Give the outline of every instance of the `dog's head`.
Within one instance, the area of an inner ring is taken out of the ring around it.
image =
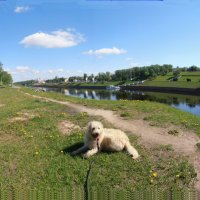
[[[103,124],[101,122],[97,121],[92,121],[88,123],[88,134],[94,139],[96,139],[100,137],[103,132]]]

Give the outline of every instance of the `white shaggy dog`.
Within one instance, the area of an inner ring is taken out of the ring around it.
[[[88,129],[85,135],[84,140],[84,146],[83,146],[72,153],[72,155],[80,154],[81,153],[86,151],[87,152],[83,155],[86,159],[87,158],[95,154],[99,151],[103,150],[108,151],[121,151],[125,149],[132,157],[134,159],[138,159],[139,155],[136,149],[131,145],[127,136],[125,133],[118,129],[111,129],[103,128],[103,126],[101,122],[95,121],[90,121],[88,125]]]

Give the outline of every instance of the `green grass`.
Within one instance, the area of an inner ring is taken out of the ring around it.
[[[191,79],[192,82],[196,82],[200,83],[200,76],[198,75],[188,75],[190,76],[186,75],[182,75],[179,79],[179,81],[183,81],[187,82],[187,79]]]
[[[58,93],[49,92],[43,93],[38,93],[31,90],[27,88],[22,88],[21,90],[29,93],[47,97],[53,98],[58,100],[67,101],[80,104],[90,107],[101,108],[114,111],[123,117],[133,119],[144,119],[151,122],[161,125],[166,128],[170,123],[177,126],[182,126],[183,128],[187,128],[193,130],[200,136],[200,117],[192,114],[169,106],[164,104],[154,102],[138,100],[131,100],[133,101],[125,100],[114,101],[108,100],[101,100],[85,99],[74,97],[66,96],[62,94]],[[181,98],[185,95],[178,95],[176,96]]]
[[[173,77],[173,75],[172,74],[168,74],[164,76],[158,76],[154,79],[151,81],[167,81]]]
[[[93,161],[89,181],[89,186],[91,190],[106,188],[111,188],[118,191],[146,190],[148,188],[165,188],[177,187],[184,188],[192,187],[196,175],[194,169],[185,158],[177,155],[167,147],[155,148],[148,150],[137,144],[137,138],[132,136],[130,139],[141,155],[141,160],[137,162],[131,159],[125,152],[113,153],[101,153],[87,160],[79,156],[74,157],[70,156],[70,152],[77,146],[83,142],[83,138],[84,128],[89,121],[97,118],[83,113],[77,113],[65,106],[53,103],[43,101],[29,97],[16,89],[7,88],[0,91],[0,104],[2,104],[0,115],[0,157],[1,161],[0,170],[0,178],[1,188],[22,188],[35,189],[33,188],[61,189],[67,187],[75,187],[83,189],[86,179],[89,167]],[[98,107],[116,110],[120,113],[128,111],[128,118],[131,113],[145,115],[151,120],[159,121],[160,119],[166,123],[174,122],[192,128],[189,120],[183,124],[183,119],[190,118],[197,120],[194,116],[160,104],[156,104],[148,102],[134,101],[103,101],[85,100],[68,97],[54,93],[37,93],[37,95],[52,97],[58,99],[71,101],[89,106]],[[70,136],[65,136],[61,134],[58,128],[58,123],[64,120],[67,120],[81,127],[81,130],[73,132]],[[19,120],[15,121],[16,117],[23,117],[25,112],[28,117],[24,122]],[[111,126],[101,119],[97,119],[102,120],[106,127]],[[27,89],[22,89],[27,92],[35,93]],[[154,172],[158,173],[156,177],[152,176]],[[153,117],[153,113],[156,113],[156,117]],[[164,116],[161,119],[160,115]]]
[[[200,71],[196,71],[192,72],[181,72],[181,75],[194,76],[192,75],[196,76],[200,76]]]
[[[169,81],[172,77],[173,79],[173,74],[171,73],[166,74],[168,75],[162,76],[158,76],[154,79],[152,80],[146,81],[141,85],[145,86],[149,86],[166,87],[171,87],[188,88],[200,88],[200,72],[181,72],[180,75],[180,79],[179,77],[178,81]],[[191,79],[191,82],[187,82],[187,79]]]
[[[164,87],[171,87],[186,88],[200,88],[200,82],[194,82],[178,81],[170,81],[172,82],[166,81],[146,81],[142,84],[140,85],[145,86],[149,86]]]

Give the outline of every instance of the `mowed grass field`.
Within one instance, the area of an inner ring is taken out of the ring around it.
[[[149,81],[145,81],[142,85],[146,86],[150,86],[167,87],[174,87],[191,88],[200,88],[200,72],[181,72],[180,75],[180,79],[179,77],[178,81],[169,81],[172,77],[173,79],[173,74],[171,73],[166,74],[168,75],[162,76],[158,76],[153,80]],[[187,79],[191,79],[191,82],[187,82]]]
[[[10,88],[2,88],[0,91],[0,156],[1,163],[0,168],[0,179],[1,189],[14,188],[36,189],[43,188],[51,190],[56,189],[62,189],[66,187],[76,188],[84,191],[86,187],[90,190],[100,190],[106,188],[118,191],[124,191],[145,190],[158,187],[162,189],[179,188],[192,188],[196,177],[196,174],[192,165],[188,162],[186,158],[175,153],[170,145],[162,146],[157,146],[147,149],[137,143],[137,137],[130,136],[131,143],[137,148],[141,156],[140,161],[134,161],[125,152],[113,153],[101,153],[88,159],[84,159],[80,156],[71,157],[70,152],[82,144],[86,125],[91,120],[97,119],[102,121],[107,128],[112,126],[100,118],[96,118],[85,113],[78,113],[65,106],[32,98],[22,93],[22,90],[31,93],[35,93],[28,89],[19,90]],[[114,102],[89,100],[83,100],[74,98],[70,98],[54,93],[37,93],[38,95],[76,102],[88,106],[105,108],[114,110],[119,113],[129,113],[128,117],[134,118],[136,113],[145,116],[146,120],[150,120],[156,123],[160,123],[160,114],[164,116],[162,119],[164,124],[172,123],[173,119],[170,117],[176,114],[174,123],[193,129],[198,133],[199,127],[195,120],[199,120],[199,118],[164,105],[137,101],[133,102],[125,101]],[[59,127],[62,122],[70,123],[80,127],[80,129],[72,129],[63,134]],[[154,111],[157,115],[152,114],[152,109],[158,109]],[[90,168],[90,175],[88,178],[88,171]],[[165,115],[162,114],[166,111]]]

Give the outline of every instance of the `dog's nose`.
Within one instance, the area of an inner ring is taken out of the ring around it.
[[[93,136],[95,138],[96,138],[100,135],[98,133],[94,133]]]

